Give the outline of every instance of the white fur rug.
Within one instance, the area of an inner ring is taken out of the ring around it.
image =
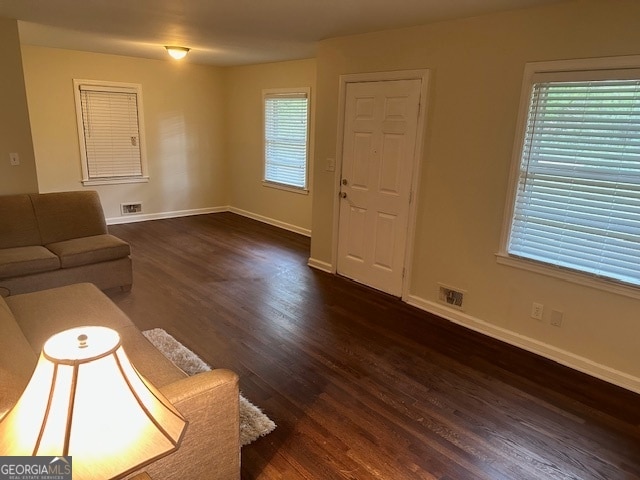
[[[194,353],[175,339],[163,329],[156,328],[142,332],[149,341],[177,366],[189,375],[211,370],[211,367]],[[274,430],[277,426],[261,410],[250,402],[241,394],[239,398],[240,404],[240,441],[242,446],[246,445],[267,434]]]

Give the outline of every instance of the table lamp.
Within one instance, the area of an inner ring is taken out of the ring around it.
[[[0,456],[73,456],[73,480],[106,479],[117,479],[177,449],[181,441],[187,422],[166,398],[137,372],[126,355],[118,332],[104,327],[88,326],[63,331],[47,340],[29,384],[16,404],[0,421]]]

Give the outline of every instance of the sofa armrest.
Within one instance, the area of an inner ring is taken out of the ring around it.
[[[197,480],[231,480],[240,478],[239,402],[238,377],[233,371],[219,369],[180,379],[159,389],[189,422],[180,447],[174,452],[148,465],[137,472],[146,471],[153,479],[172,480],[184,479]]]

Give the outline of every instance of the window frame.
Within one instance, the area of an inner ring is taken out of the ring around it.
[[[606,77],[613,71],[640,70],[640,55],[540,62],[532,62],[525,65],[512,155],[499,249],[496,255],[496,260],[500,264],[557,278],[581,285],[640,299],[640,287],[612,279],[597,276],[593,274],[516,256],[508,252],[519,182],[521,159],[524,146],[531,96],[536,77],[543,75],[556,75],[564,81],[570,81],[588,72]]]
[[[80,149],[82,177],[81,181],[83,185],[87,186],[117,184],[138,183],[145,183],[149,181],[145,134],[143,109],[142,84],[119,82],[82,79],[73,79],[74,97],[75,101],[77,129]],[[81,86],[97,87],[125,93],[132,93],[136,95],[138,127],[138,144],[140,151],[140,159],[141,175],[136,175],[116,177],[91,177],[89,173],[89,166],[86,149],[86,142],[84,134],[84,127],[82,107],[81,90]]]
[[[262,90],[262,102],[261,106],[262,110],[262,182],[263,186],[305,195],[309,194],[311,153],[310,148],[311,124],[311,110],[312,106],[311,97],[311,87],[296,87],[294,88],[271,88]],[[266,102],[267,98],[281,96],[285,98],[289,95],[294,96],[298,96],[303,93],[307,100],[307,115],[305,157],[305,185],[300,187],[267,179],[267,162],[266,149],[267,145],[266,132],[266,126],[267,122],[266,113]]]

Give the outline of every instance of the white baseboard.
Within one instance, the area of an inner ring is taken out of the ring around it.
[[[308,260],[308,266],[331,274],[335,273],[335,271],[332,265],[332,264],[319,260],[310,257]]]
[[[309,237],[311,237],[311,230],[300,227],[290,224],[274,219],[247,211],[234,207],[230,206],[227,211],[249,218],[274,226],[296,233]]]
[[[450,321],[509,344],[539,355],[573,369],[587,374],[636,393],[640,393],[640,378],[635,377],[586,358],[514,332],[491,324],[479,319],[435,302],[426,300],[410,294],[405,301],[409,304]]]
[[[250,212],[230,206],[222,206],[218,207],[214,207],[195,209],[165,212],[150,214],[135,214],[123,216],[107,218],[106,221],[108,225],[142,222],[145,221],[180,217],[214,213],[230,212],[290,231],[309,237],[311,236],[311,230],[303,228]]]
[[[106,223],[110,225],[141,222],[146,221],[162,219],[173,218],[196,215],[215,213],[219,213],[229,211],[229,207],[226,206],[222,207],[215,207],[165,212],[150,214],[135,214],[117,217],[106,218]]]
[[[634,392],[640,394],[640,378],[625,373],[556,347],[489,323],[462,312],[432,301],[426,300],[414,295],[408,295],[404,300],[411,305],[455,323],[480,333],[547,358],[558,363]],[[158,213],[154,214],[139,214],[108,218],[106,224],[111,225],[213,213],[231,212],[281,228],[310,237],[311,231],[273,219],[229,206],[216,207]],[[336,274],[332,264],[309,257],[308,266],[328,273]]]

